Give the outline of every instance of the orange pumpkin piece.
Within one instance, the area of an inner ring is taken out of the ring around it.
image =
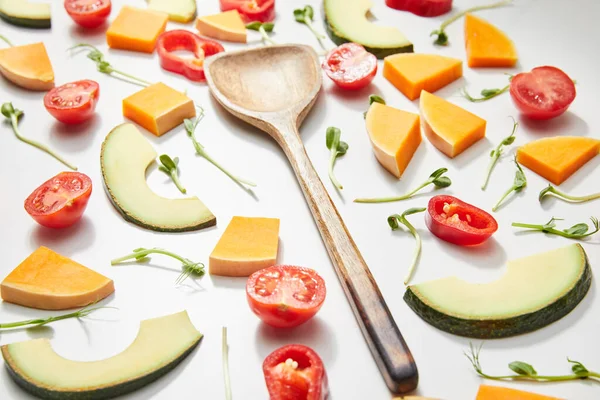
[[[15,268],[0,284],[0,295],[4,301],[28,307],[49,310],[60,310],[85,306],[100,300],[114,292],[114,285],[112,280],[88,268],[45,247],[40,247]]]
[[[561,400],[561,399],[554,397],[508,388],[488,385],[480,385],[476,400]]]
[[[424,134],[433,145],[439,150],[448,156],[452,158],[460,154],[476,142],[485,137],[486,125],[486,121],[462,108],[430,93],[423,91],[420,98],[420,103],[421,123]]]
[[[161,12],[140,9],[128,6],[123,6],[117,17],[111,24],[106,34],[107,43],[110,48],[149,53],[154,51],[156,42],[159,35],[165,31],[168,19],[168,14]]]
[[[513,42],[508,38],[504,32],[488,22],[471,14],[466,14],[465,19],[465,42],[468,64],[469,67],[513,67],[516,63],[518,59],[517,52]]]
[[[4,76],[13,83],[23,88],[35,91],[48,91],[54,87],[54,72],[44,44],[42,42],[27,45],[11,47],[0,49],[0,74]]]
[[[423,90],[434,92],[442,88],[452,82],[462,77],[462,61],[458,59],[436,55],[410,53],[412,54],[398,54],[386,57],[384,61],[383,76],[407,97],[411,100],[418,98]]]
[[[573,136],[560,136],[556,137],[544,138],[529,143],[519,148],[517,152],[517,161],[524,166],[556,185],[560,184],[566,180],[580,168],[598,154],[600,150],[600,140],[590,138]]]
[[[366,126],[373,149],[375,155],[380,164],[396,177],[400,178],[414,155],[422,140],[420,129],[420,120],[419,115],[397,109],[380,103],[374,102],[369,108],[366,117]]]

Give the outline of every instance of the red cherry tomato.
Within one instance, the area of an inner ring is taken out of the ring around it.
[[[519,73],[512,78],[510,85],[510,93],[514,103],[521,113],[532,119],[543,120],[554,118],[564,113],[576,97],[576,90],[575,85],[571,78],[561,70],[557,68],[549,66],[535,67],[531,72],[525,73]]]
[[[64,7],[71,18],[79,25],[86,28],[94,28],[103,24],[110,14],[112,5],[110,0],[64,0]]]
[[[355,43],[345,43],[329,52],[322,65],[322,67],[329,78],[342,89],[351,90],[357,90],[366,86],[372,81],[376,74],[377,68],[377,58],[372,54],[367,52],[363,46]]]
[[[87,175],[76,172],[62,172],[44,183],[33,191],[25,201],[24,206],[28,214],[39,224],[49,228],[63,228],[68,227],[80,220],[85,210],[92,191],[92,181]]]
[[[266,383],[271,400],[323,400],[327,398],[329,392],[327,375],[322,361],[316,352],[309,347],[296,344],[281,347],[267,356],[263,363],[263,371]]]
[[[76,124],[81,123],[89,119],[93,116],[99,97],[99,84],[91,80],[82,80],[65,84],[51,89],[44,97],[44,105],[48,112],[59,121],[68,124]]]
[[[247,299],[251,309],[263,322],[275,327],[288,328],[297,326],[307,321],[317,313],[325,300],[326,294],[325,282],[313,269],[293,266],[274,266],[254,272],[248,279],[246,287]]]
[[[275,18],[275,0],[220,0],[220,5],[221,11],[237,10],[240,14],[245,23],[256,21],[265,22],[272,22]]]
[[[498,229],[498,225],[493,216],[483,210],[462,201],[452,196],[443,195],[439,195],[430,199],[425,217],[425,221],[428,228],[434,235],[443,240],[458,245],[465,246],[481,244],[485,241]]]
[[[432,17],[444,14],[450,11],[452,7],[452,0],[386,0],[386,5],[391,8],[404,11],[408,11],[414,14],[425,17]]]

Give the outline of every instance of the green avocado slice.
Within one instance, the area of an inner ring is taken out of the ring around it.
[[[466,282],[455,277],[450,277],[409,286],[405,292],[404,299],[411,309],[425,321],[443,331],[462,336],[487,339],[507,337],[533,331],[542,328],[563,317],[576,307],[585,296],[591,285],[592,275],[587,256],[582,246],[577,243],[569,246],[515,260],[509,262],[507,272],[497,281],[479,284]]]

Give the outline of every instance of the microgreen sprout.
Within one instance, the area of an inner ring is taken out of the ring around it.
[[[305,24],[311,31],[317,39],[321,47],[326,51],[328,50],[323,41],[326,37],[315,29],[312,24],[314,15],[314,11],[312,7],[307,4],[304,8],[300,8],[293,11],[294,17],[297,22]]]
[[[222,327],[222,366],[224,378],[225,388],[225,396],[226,400],[232,400],[232,392],[230,380],[229,365],[228,357],[229,349],[227,338],[227,327]]]
[[[330,152],[329,168],[328,172],[331,182],[339,189],[343,189],[343,187],[336,178],[333,171],[336,159],[346,153],[349,147],[347,143],[340,140],[341,134],[340,128],[333,127],[329,127],[326,131],[326,145]]]
[[[159,157],[161,164],[158,168],[163,172],[167,174],[172,180],[181,193],[185,194],[188,191],[184,188],[179,180],[179,168],[178,170],[179,158],[177,157],[171,159],[171,157],[165,154],[164,154]]]
[[[403,195],[394,197],[376,198],[359,198],[354,200],[354,202],[361,203],[376,203],[391,202],[400,201],[408,199],[412,197],[418,192],[422,189],[429,185],[433,184],[437,188],[445,188],[451,185],[451,179],[446,176],[442,176],[449,170],[446,168],[439,168],[431,174],[427,180],[417,187],[411,191]]]
[[[585,223],[578,223],[567,229],[562,230],[556,229],[556,222],[563,219],[552,217],[550,221],[542,225],[522,223],[516,222],[512,223],[513,227],[525,228],[534,231],[538,231],[563,237],[573,239],[582,239],[589,236],[592,236],[600,230],[600,225],[599,220],[595,217],[590,217],[594,228],[594,231],[589,231],[589,226]]]
[[[418,232],[411,223],[407,220],[406,216],[426,211],[426,208],[410,208],[399,215],[397,214],[389,216],[387,220],[389,225],[392,230],[400,230],[401,228],[400,224],[404,225],[416,240],[416,246],[412,261],[407,274],[404,280],[404,284],[407,285],[412,277],[420,256],[422,244],[421,238]]]
[[[93,303],[75,312],[60,315],[56,316],[52,316],[47,318],[33,319],[23,321],[8,323],[0,323],[0,329],[9,329],[21,327],[26,327],[28,328],[41,326],[46,325],[53,322],[73,318],[82,318],[87,316],[91,313],[99,309],[108,308],[113,308],[111,307],[93,307],[94,303]]]
[[[268,33],[272,32],[274,28],[274,24],[270,22],[263,23],[259,21],[254,21],[246,25],[246,29],[257,31],[261,34],[263,41],[264,41],[272,45],[278,44],[269,37]]]
[[[14,45],[6,36],[2,35],[0,35],[0,40],[4,41],[8,46],[13,47]]]
[[[511,145],[515,140],[515,134],[518,127],[518,123],[513,119],[513,128],[511,134],[503,139],[496,148],[491,151],[490,156],[491,158],[490,163],[486,172],[485,179],[481,189],[485,190],[487,186],[494,168],[501,156],[503,151],[503,147]]]
[[[581,203],[597,199],[600,199],[600,192],[588,195],[582,196],[576,196],[570,195],[559,190],[549,184],[548,186],[541,191],[538,198],[540,202],[546,197],[555,197],[564,201],[574,203]]]
[[[4,117],[10,121],[13,131],[16,137],[21,141],[39,149],[39,150],[43,151],[53,157],[60,162],[69,168],[73,170],[77,170],[77,167],[67,161],[44,145],[36,141],[23,137],[18,127],[19,120],[25,113],[21,110],[17,109],[13,107],[12,103],[8,102],[3,104],[2,103],[1,112]]]
[[[513,192],[517,193],[523,190],[527,185],[527,180],[523,170],[515,158],[514,162],[517,168],[513,184],[503,195],[500,199],[494,206],[491,210],[495,211],[499,208],[504,200]]]

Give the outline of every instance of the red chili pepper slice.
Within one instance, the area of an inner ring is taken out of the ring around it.
[[[272,22],[275,18],[275,0],[220,0],[220,7],[222,11],[237,10],[240,14],[245,23],[257,21],[264,22]]]
[[[202,81],[206,80],[203,66],[205,58],[224,51],[223,46],[217,42],[210,40],[204,39],[192,32],[184,30],[172,30],[163,33],[158,37],[156,46],[160,61],[160,65],[164,69],[184,76],[193,81]],[[186,50],[191,52],[195,55],[195,59],[185,59],[173,53],[180,50]]]
[[[269,394],[271,400],[326,400],[329,392],[327,375],[322,360],[315,351],[304,345],[293,344],[279,348],[266,357],[263,363],[263,370]]]
[[[443,195],[439,195],[430,199],[425,217],[425,221],[427,226],[432,233],[439,238],[448,242],[459,245],[464,246],[481,244],[489,238],[498,229],[498,225],[493,216],[483,210],[462,201],[452,196]]]

